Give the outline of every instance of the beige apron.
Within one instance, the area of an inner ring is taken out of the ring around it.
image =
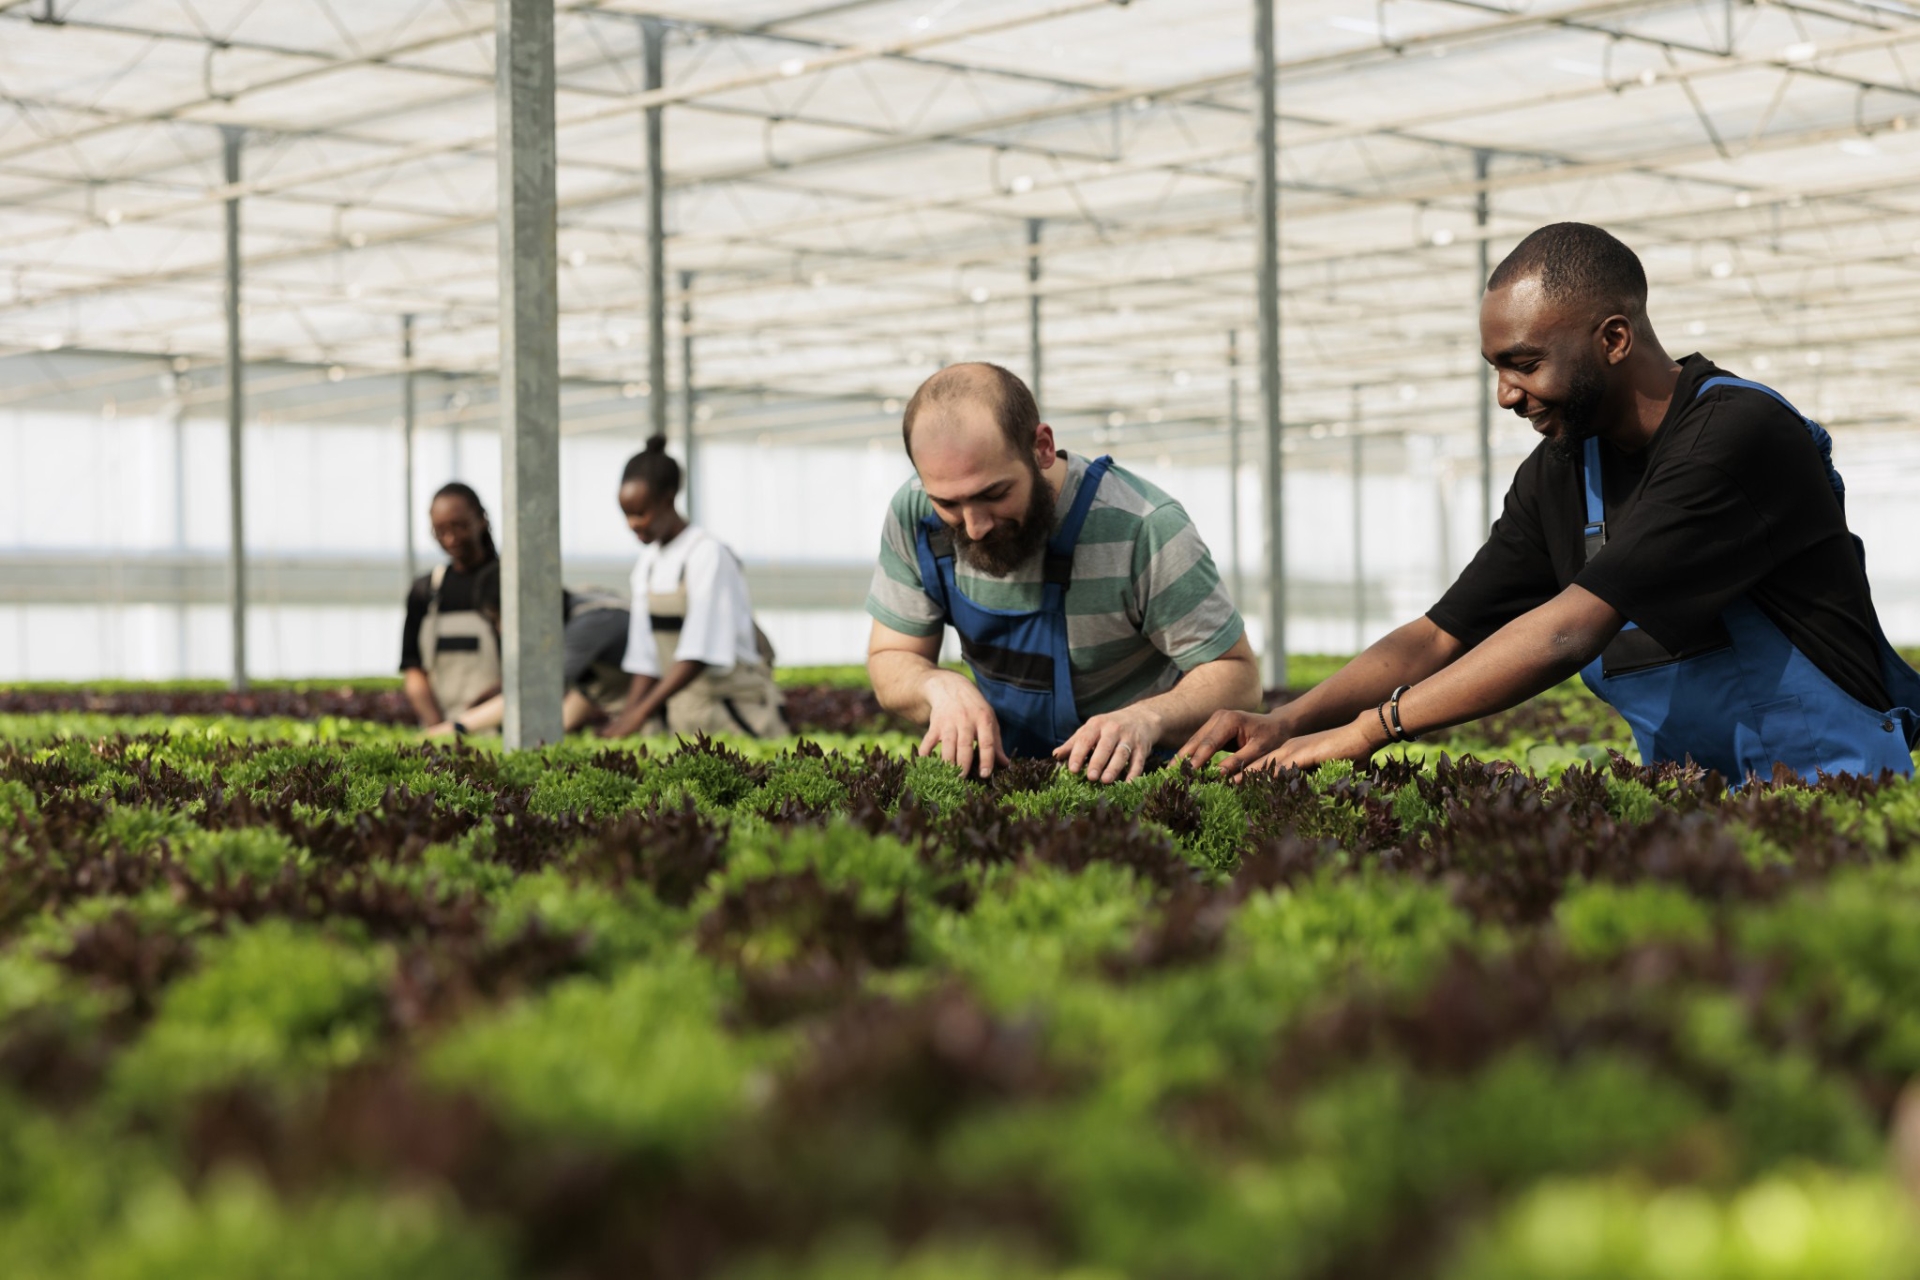
[[[783,736],[790,732],[784,717],[784,700],[772,676],[773,648],[756,622],[755,635],[760,657],[752,662],[737,661],[731,670],[722,671],[709,667],[666,703],[666,731],[681,735],[731,733],[763,738]],[[649,594],[647,603],[662,676],[671,671],[676,659],[677,644],[687,611],[687,595],[683,580],[674,592]]]
[[[419,647],[432,692],[447,720],[457,719],[484,696],[499,688],[502,678],[498,637],[478,610],[440,612],[440,593],[449,565],[441,564],[431,572],[429,605],[419,630]]]

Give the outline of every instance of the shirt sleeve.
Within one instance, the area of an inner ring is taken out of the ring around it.
[[[1170,501],[1151,510],[1144,519],[1134,542],[1133,588],[1140,613],[1142,632],[1153,646],[1169,657],[1184,672],[1225,654],[1244,635],[1244,622],[1227,594],[1211,554],[1182,505]]]
[[[427,610],[429,590],[425,578],[415,582],[409,592],[406,604],[406,614],[403,626],[402,647],[399,670],[424,669],[424,664],[420,641],[420,631]]]
[[[946,624],[944,615],[924,591],[918,559],[916,525],[922,513],[916,512],[915,491],[911,481],[896,492],[883,526],[879,555],[866,604],[868,614],[887,627],[907,635],[927,637],[940,634]]]
[[[563,687],[573,688],[582,684],[597,664],[610,663],[623,655],[630,628],[628,610],[600,608],[577,613],[566,622],[563,634]]]
[[[1707,405],[1707,415],[1684,448],[1657,457],[1631,510],[1608,528],[1608,541],[1574,581],[1611,605],[1670,651],[1686,651],[1712,631],[1724,610],[1785,561],[1804,552],[1833,527],[1834,521],[1808,518],[1822,506],[1830,508],[1837,502],[1826,482],[1824,467],[1803,425],[1785,412],[1729,412],[1729,405]]]
[[[1545,479],[1538,450],[1519,469],[1488,539],[1427,616],[1437,627],[1470,647],[1480,644],[1506,624],[1552,599],[1561,590],[1540,517],[1540,491]]]
[[[627,645],[621,667],[630,674],[660,678],[658,651],[652,631],[649,605],[650,587],[647,570],[649,561],[643,556],[633,572],[631,580],[631,602]]]
[[[738,638],[743,630],[740,603],[745,597],[741,570],[730,554],[717,540],[708,537],[689,550],[684,579],[687,596],[687,612],[676,650],[676,661],[697,660],[718,671],[730,671],[738,661]]]

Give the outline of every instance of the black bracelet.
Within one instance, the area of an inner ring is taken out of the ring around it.
[[[1387,743],[1391,744],[1394,740],[1394,734],[1387,717],[1387,704],[1383,702],[1375,709]]]
[[[467,735],[469,731],[463,723],[457,720],[450,721],[450,723],[457,737],[463,737]]]
[[[1401,697],[1411,689],[1411,685],[1404,685],[1395,689],[1388,702],[1393,742],[1411,742],[1417,739],[1405,729],[1400,716],[1399,704]]]

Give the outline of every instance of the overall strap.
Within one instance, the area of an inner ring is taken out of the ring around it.
[[[430,590],[430,596],[437,599],[449,568],[448,563],[441,563],[434,566],[429,576]]]
[[[1814,443],[1821,459],[1829,486],[1844,508],[1845,486],[1832,461],[1833,442],[1829,433],[1818,423],[1799,411],[1779,391],[1758,382],[1726,375],[1704,380],[1696,390],[1696,396],[1720,387],[1734,387],[1758,391],[1770,397],[1801,419]]]
[[[1046,551],[1044,582],[1065,587],[1070,584],[1074,552],[1084,525],[1100,484],[1113,464],[1110,455],[1103,455],[1088,466],[1066,518],[1050,539]]]
[[[920,563],[923,591],[944,616],[952,617],[945,579],[956,554],[952,533],[936,514],[922,518],[916,529],[917,552]]]
[[[1585,497],[1584,558],[1588,562],[1606,542],[1606,526],[1602,482],[1602,471],[1598,437],[1587,437],[1583,449],[1583,485]]]

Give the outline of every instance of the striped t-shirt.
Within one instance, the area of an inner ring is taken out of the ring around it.
[[[1114,710],[1170,689],[1184,672],[1223,655],[1243,635],[1244,623],[1225,592],[1212,557],[1183,507],[1164,492],[1116,464],[1101,482],[1078,541],[1066,602],[1070,671],[1078,711],[1084,717]],[[922,588],[915,531],[934,508],[916,477],[899,488],[890,505],[866,611],[883,625],[912,636],[938,635],[947,620]],[[958,590],[982,607],[1006,611],[1039,609],[1043,590],[1043,550],[1009,576],[986,576],[958,555],[954,565]],[[1088,459],[1063,453],[1069,468],[1056,504],[1055,530],[1068,515],[1087,469]]]

